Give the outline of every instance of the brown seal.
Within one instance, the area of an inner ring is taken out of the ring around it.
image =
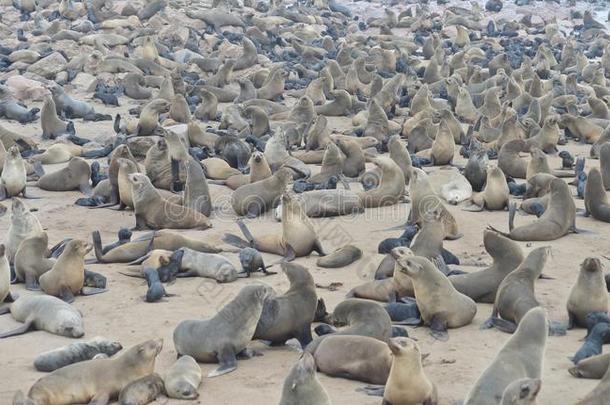
[[[351,245],[347,245],[338,249],[334,252],[327,255],[319,258],[316,263],[317,267],[330,268],[339,268],[347,266],[358,260],[362,257],[362,250],[355,246]]]
[[[201,384],[202,378],[201,368],[191,356],[185,355],[179,358],[170,368],[165,376],[164,381],[165,390],[169,398],[182,399],[196,399],[199,397],[198,388]]]
[[[6,254],[10,264],[14,263],[15,255],[22,241],[32,236],[40,235],[43,231],[43,229],[38,219],[21,200],[13,197],[11,209],[11,223],[9,227],[8,234],[5,240]]]
[[[495,326],[499,329],[508,333],[514,332],[521,320],[529,310],[540,305],[535,296],[535,282],[541,275],[550,251],[550,246],[546,246],[537,248],[531,251],[521,264],[517,268],[507,275],[499,285],[491,317],[486,326]]]
[[[354,178],[359,176],[365,171],[365,157],[361,148],[357,142],[347,139],[339,139],[336,143],[345,157],[342,168],[343,175]]]
[[[282,394],[279,405],[330,405],[331,403],[328,394],[317,378],[316,373],[317,368],[313,357],[310,353],[305,352],[291,370],[284,381],[282,390]]]
[[[548,332],[547,317],[544,309],[536,306],[526,313],[515,332],[506,342],[495,358],[478,379],[467,396],[464,405],[478,405],[499,404],[505,390],[512,382],[521,378],[531,378],[540,379],[542,372],[542,364]]]
[[[550,182],[550,200],[548,208],[539,219],[530,224],[518,227],[514,227],[514,217],[516,213],[516,206],[514,203],[510,205],[509,226],[510,232],[506,233],[497,230],[490,225],[489,228],[496,231],[505,236],[518,241],[548,241],[557,239],[565,235],[570,232],[576,232],[575,224],[576,210],[575,204],[568,186],[563,180],[555,178]]]
[[[400,141],[400,137],[398,135],[394,135],[389,138],[388,143],[389,156],[401,169],[403,173],[405,180],[405,184],[409,184],[411,176],[412,168],[412,163],[410,155],[403,143]]]
[[[289,180],[293,177],[290,169],[286,168],[281,168],[275,174],[270,177],[260,181],[242,186],[233,192],[231,199],[232,206],[236,214],[242,216],[255,217],[269,210],[277,201],[284,192]]]
[[[403,171],[391,158],[379,156],[371,160],[372,162],[381,169],[382,173],[380,181],[378,186],[372,190],[361,192],[359,194],[363,207],[368,208],[374,208],[384,206],[397,204],[404,194],[405,190],[405,181]]]
[[[578,378],[601,379],[609,368],[610,366],[610,353],[604,353],[581,360],[574,366],[568,370],[571,375]]]
[[[449,280],[459,292],[468,296],[476,302],[494,303],[498,287],[507,274],[516,269],[524,259],[523,253],[519,245],[515,242],[491,230],[485,230],[483,239],[485,250],[492,257],[493,261],[492,265],[485,269],[475,272],[462,274],[458,274],[449,276]]]
[[[4,159],[4,163],[1,175],[0,176],[0,200],[21,195],[26,198],[26,192],[27,172],[25,162],[21,156],[18,146],[14,145],[7,151]]]
[[[190,208],[176,204],[162,197],[159,191],[155,189],[148,177],[142,174],[136,173],[130,175],[129,179],[132,184],[132,190],[137,229],[161,229],[165,228],[184,229],[200,229],[204,230],[213,226],[208,217]]]
[[[51,95],[45,96],[43,105],[41,111],[41,116],[42,138],[45,139],[54,139],[68,132],[69,127],[69,123],[64,121],[60,120],[57,114],[56,106]]]
[[[393,356],[392,366],[386,383],[383,395],[383,404],[400,405],[407,405],[428,404],[433,405],[438,403],[437,392],[436,386],[430,380],[423,371],[422,362],[422,356],[419,347],[416,342],[412,339],[404,337],[396,337],[389,340],[388,344]]]
[[[587,328],[587,323],[586,318],[588,313],[595,312],[603,312],[608,313],[608,292],[605,283],[603,269],[600,259],[591,257],[585,259],[582,263],[578,278],[571,290],[567,303],[567,309],[569,317],[569,323],[568,328],[577,327]]]
[[[487,170],[487,174],[485,187],[483,191],[479,193],[473,193],[471,201],[474,207],[467,208],[467,210],[474,211],[482,211],[483,209],[492,210],[503,210],[508,207],[509,201],[509,189],[504,172],[498,167],[493,167]]]
[[[152,373],[131,382],[121,389],[118,398],[120,404],[144,404],[152,402],[164,392],[165,394],[164,383],[161,377],[157,373]]]
[[[401,247],[392,249],[392,255],[396,261],[396,271],[404,272],[412,279],[416,300],[424,323],[430,327],[432,336],[440,340],[448,339],[447,328],[459,328],[472,322],[477,310],[475,302],[469,297],[457,291],[442,272],[435,267],[427,258],[413,255],[408,249]]]
[[[314,184],[327,182],[330,177],[340,177],[343,172],[343,166],[345,159],[345,157],[339,148],[332,142],[327,144],[322,162],[322,166],[319,173],[310,177],[307,181]]]
[[[170,104],[166,99],[154,99],[142,108],[137,126],[136,133],[139,136],[152,135],[158,127],[159,117],[160,113],[168,111]]]
[[[592,168],[589,172],[585,186],[585,196],[584,194],[585,204],[586,216],[591,216],[596,219],[605,222],[610,222],[610,204],[604,186],[601,171],[597,168]]]
[[[89,181],[91,174],[91,170],[89,164],[81,158],[73,157],[66,167],[55,172],[43,175],[37,182],[37,186],[43,190],[56,191],[69,191],[78,189],[85,194],[90,194],[92,191]]]
[[[204,215],[209,217],[212,211],[212,202],[206,177],[203,169],[200,163],[193,159],[189,159],[186,165],[186,180],[183,205]]]
[[[500,405],[536,405],[537,401],[536,399],[541,387],[541,381],[538,377],[534,379],[530,378],[522,378],[513,382],[507,386],[503,393]]]
[[[610,395],[610,367],[604,375],[596,387],[587,395],[580,401],[574,405],[605,405]]]
[[[116,398],[123,389],[131,383],[154,372],[155,360],[162,348],[163,343],[162,339],[148,341],[134,346],[126,350],[119,355],[110,358],[94,359],[89,361],[76,363],[59,369],[41,378],[30,388],[27,397],[38,404],[47,404],[54,403],[58,404],[71,403],[107,403],[112,398]]]

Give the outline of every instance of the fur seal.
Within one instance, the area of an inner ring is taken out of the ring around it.
[[[482,374],[469,392],[463,404],[467,405],[500,404],[505,389],[514,381],[521,378],[527,378],[540,379],[542,370],[542,364],[548,332],[547,318],[544,308],[536,307],[531,309],[524,315],[515,332],[506,342],[495,358]]]
[[[82,240],[71,240],[66,246],[56,262],[51,269],[40,276],[39,281],[41,290],[50,295],[56,296],[69,303],[73,302],[75,294],[90,295],[107,291],[102,288],[98,288],[84,287],[85,276],[84,273],[84,257],[93,247]]]
[[[317,267],[329,268],[339,268],[347,266],[353,263],[358,260],[362,257],[362,250],[355,246],[351,245],[347,245],[343,247],[338,249],[334,252],[319,258],[316,262]]]
[[[422,362],[422,356],[418,345],[414,340],[404,337],[397,337],[389,339],[388,346],[392,353],[393,361],[385,387],[383,395],[383,405],[398,405],[437,404],[438,402],[436,386],[430,380],[423,371]]]
[[[241,186],[233,192],[231,199],[231,203],[234,210],[237,215],[242,216],[255,217],[265,212],[272,207],[284,192],[289,181],[292,177],[292,173],[290,169],[286,168],[281,168],[270,177],[257,182]]]
[[[375,384],[386,384],[392,363],[392,354],[386,343],[377,339],[366,336],[332,334],[322,340],[313,353],[317,368],[324,374]]]
[[[545,264],[550,252],[550,246],[546,246],[537,248],[531,251],[521,264],[504,278],[498,288],[494,304],[492,315],[489,322],[501,330],[510,333],[514,332],[521,320],[531,308],[541,306],[535,297],[534,284],[535,280],[539,278],[542,273]]]
[[[239,353],[244,352],[253,335],[265,301],[269,294],[269,287],[258,285],[249,285],[242,288],[235,298],[221,309],[214,317],[202,320],[186,320],[179,323],[173,332],[173,340],[178,356],[189,355],[200,362],[219,362],[219,367],[208,375],[208,377],[219,376],[234,371],[237,367],[237,361],[236,357]]]
[[[122,349],[122,345],[117,341],[112,341],[101,337],[97,337],[89,341],[72,343],[68,345],[42,353],[36,356],[34,363],[35,368],[39,371],[44,372],[50,372],[74,363],[89,360],[101,353],[111,357]]]
[[[396,204],[403,197],[405,190],[405,179],[402,169],[390,157],[378,157],[371,160],[375,165],[381,169],[382,173],[380,182],[378,186],[371,190],[359,193],[361,201],[363,207],[368,208],[375,208],[383,206],[392,205]]]
[[[184,192],[184,198],[183,205],[208,217],[211,215],[212,209],[212,202],[205,173],[200,163],[192,159],[188,159],[186,166],[186,182]]]
[[[42,139],[54,139],[62,135],[67,134],[75,135],[74,123],[62,121],[57,115],[57,109],[55,104],[51,95],[45,96],[41,112]]]
[[[265,300],[262,311],[252,339],[270,341],[275,344],[284,344],[288,339],[296,338],[304,349],[312,340],[311,331],[311,324],[314,319],[317,306],[317,295],[313,277],[305,267],[297,264],[282,262],[280,267],[290,282],[290,287],[283,295],[270,297]]]
[[[118,398],[120,404],[146,404],[152,402],[161,394],[165,392],[164,387],[164,383],[161,377],[157,373],[152,373],[131,382],[121,389]]]
[[[447,328],[457,328],[470,324],[476,313],[477,309],[474,301],[469,297],[457,291],[442,272],[435,267],[429,260],[423,257],[415,256],[406,248],[400,247],[393,249],[391,254],[396,261],[396,270],[405,273],[412,279],[415,296],[424,323],[430,327],[432,336],[440,340],[447,340]]]
[[[576,208],[568,186],[563,180],[555,178],[550,182],[550,200],[548,208],[540,218],[529,225],[525,225],[515,228],[513,224],[516,208],[514,203],[510,205],[509,226],[510,232],[506,233],[500,232],[490,225],[489,228],[511,239],[519,241],[549,241],[557,239],[572,231],[576,232],[575,222],[576,212]]]
[[[168,265],[173,264],[176,260],[176,265],[180,270],[176,277],[204,277],[211,278],[220,283],[225,283],[235,281],[238,276],[237,270],[233,264],[223,256],[219,254],[201,252],[184,247],[175,251],[170,258]]]
[[[610,366],[610,353],[604,353],[581,360],[574,366],[568,370],[571,375],[578,378],[601,379]]]
[[[282,390],[282,394],[279,405],[331,405],[330,399],[326,391],[316,376],[316,366],[314,358],[310,353],[304,352],[298,362],[294,365],[284,381]]]
[[[31,329],[40,330],[44,330],[50,333],[73,338],[79,338],[83,336],[85,332],[81,315],[76,309],[63,301],[55,297],[46,295],[38,295],[34,296],[22,297],[10,305],[10,313],[16,321],[24,324],[10,331],[0,334],[0,339],[25,333]],[[5,308],[3,313],[9,312],[9,308]]]
[[[91,174],[91,172],[89,164],[81,158],[73,157],[65,168],[55,172],[46,174],[44,175],[38,180],[37,185],[40,189],[51,191],[69,191],[77,189],[83,193],[89,195],[92,191],[89,181]]]
[[[577,405],[603,405],[607,403],[608,396],[610,395],[610,369],[605,372],[605,373],[596,387],[580,401],[575,404]]]
[[[7,301],[11,301],[13,297],[12,297],[10,292],[11,276],[11,272],[9,263],[6,257],[6,250],[4,245],[0,243],[0,303]]]
[[[124,351],[120,355],[109,358],[94,359],[65,366],[41,378],[30,388],[27,397],[38,404],[54,403],[52,404],[89,403],[93,402],[106,403],[112,398],[117,398],[122,389],[129,385],[130,383],[153,373],[156,359],[162,348],[163,339],[145,341]]]
[[[527,174],[528,162],[520,157],[520,153],[527,150],[525,142],[519,138],[505,143],[500,149],[498,156],[498,167],[501,168],[506,175],[514,178],[525,179]]]
[[[569,323],[568,328],[577,327],[587,327],[586,315],[592,312],[603,312],[608,313],[608,293],[605,284],[604,275],[600,259],[591,257],[585,259],[582,263],[578,278],[571,290],[567,303],[567,309],[569,317]]]
[[[135,173],[128,176],[132,186],[133,198],[137,229],[161,229],[165,228],[184,229],[199,229],[204,230],[212,227],[212,224],[208,217],[188,207],[176,204],[164,198],[154,187],[147,176]]]
[[[541,380],[538,378],[522,378],[513,382],[507,386],[503,393],[500,405],[536,405],[537,403],[536,399],[541,387]]]
[[[27,172],[24,160],[21,156],[17,145],[13,145],[8,150],[4,158],[4,163],[1,175],[0,176],[0,200],[21,195],[26,198],[26,192]]]
[[[196,399],[199,397],[198,388],[202,380],[202,374],[201,369],[193,357],[185,355],[179,358],[170,368],[164,378],[165,391],[170,398],[179,399]]]
[[[474,207],[469,207],[468,210],[476,211],[485,209],[490,210],[502,210],[508,207],[509,201],[509,189],[504,172],[498,167],[493,167],[487,170],[487,174],[485,186],[483,191],[479,193],[473,193],[471,200]]]
[[[11,208],[11,221],[5,243],[6,249],[6,255],[10,264],[14,263],[15,255],[22,241],[32,236],[38,235],[43,232],[43,228],[37,218],[22,201],[16,198],[13,198]]]
[[[18,281],[25,282],[26,289],[39,290],[39,277],[53,267],[55,260],[47,258],[48,254],[48,237],[46,232],[42,232],[24,239],[19,245],[19,247],[14,257],[15,274]]]
[[[602,175],[598,168],[592,168],[588,174],[585,187],[585,208],[586,212],[585,215],[589,215],[598,220],[605,222],[610,222],[610,203],[606,194],[606,191],[604,187]]]
[[[494,303],[498,287],[506,275],[507,275],[518,267],[524,259],[523,253],[519,245],[515,242],[497,233],[490,230],[485,230],[483,239],[485,250],[492,257],[493,261],[492,265],[485,269],[476,272],[453,275],[449,276],[449,280],[459,292],[468,296],[476,302]]]
[[[170,102],[164,99],[154,99],[144,106],[140,114],[136,130],[136,135],[141,136],[153,135],[159,124],[159,114],[168,111],[170,107]]]
[[[227,243],[236,245],[242,247],[252,247],[262,252],[272,253],[283,256],[289,261],[297,257],[302,257],[308,255],[314,250],[321,256],[325,255],[319,239],[310,220],[306,215],[297,199],[291,193],[284,193],[282,196],[282,235],[272,234],[256,238],[253,236],[242,221],[238,221],[239,226],[247,241],[245,241],[235,235],[227,234],[224,239]]]

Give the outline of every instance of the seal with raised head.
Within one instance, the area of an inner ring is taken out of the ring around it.
[[[504,391],[512,382],[521,378],[532,378],[541,379],[542,364],[548,332],[547,317],[544,309],[539,306],[528,311],[522,319],[514,334],[506,342],[495,358],[478,379],[467,395],[464,405],[479,405],[500,404]]]
[[[208,377],[219,376],[234,371],[237,367],[237,355],[246,351],[247,345],[251,340],[262,312],[264,302],[269,293],[269,288],[263,285],[249,285],[242,288],[235,298],[221,309],[215,316],[202,320],[186,320],[179,323],[175,329],[173,335],[174,343],[178,356],[189,355],[200,362],[219,362],[219,367],[208,375]]]
[[[16,198],[12,198],[11,215],[11,222],[5,244],[6,248],[6,253],[9,263],[14,263],[15,255],[22,241],[32,236],[38,235],[43,232],[42,226],[37,218],[22,201]]]
[[[269,341],[275,344],[282,344],[292,338],[296,338],[304,349],[311,341],[311,324],[314,320],[317,304],[316,288],[313,277],[305,267],[292,263],[282,262],[280,267],[290,282],[290,287],[283,295],[270,297],[265,300],[261,314],[253,338]]]
[[[444,274],[439,270],[426,258],[412,255],[406,248],[399,247],[393,249],[391,254],[396,261],[396,270],[407,274],[412,279],[415,297],[424,323],[430,327],[432,336],[440,340],[448,339],[447,329],[462,327],[472,322],[477,310],[475,302],[469,297],[457,291]]]
[[[282,394],[279,405],[331,405],[330,399],[326,391],[318,379],[316,373],[317,368],[313,357],[309,352],[304,352],[298,362],[294,365],[284,381],[282,390]]]
[[[567,309],[569,317],[569,323],[568,328],[579,327],[587,327],[587,314],[594,312],[608,312],[608,293],[605,284],[603,269],[599,258],[589,257],[582,262],[580,272],[577,280],[571,290],[567,303]]]
[[[146,175],[135,173],[128,176],[132,186],[134,209],[136,220],[136,229],[161,229],[165,228],[182,229],[199,229],[204,230],[213,226],[208,217],[188,207],[176,204],[162,197],[159,191],[155,189],[150,180]]]
[[[27,172],[24,160],[22,158],[17,145],[13,145],[8,150],[4,157],[4,162],[2,171],[0,177],[0,200],[21,195],[26,198],[26,192]]]
[[[396,204],[403,197],[405,190],[405,179],[402,169],[390,157],[377,157],[371,161],[381,169],[382,173],[379,185],[375,188],[371,190],[358,193],[364,208],[373,208]]]
[[[11,272],[9,263],[6,257],[6,250],[4,245],[0,243],[0,303],[4,302],[13,301],[13,298],[10,292],[11,276]]]
[[[110,399],[117,398],[121,390],[133,382],[154,372],[155,361],[162,348],[163,339],[145,341],[124,351],[120,355],[109,358],[99,358],[73,364],[63,367],[39,379],[29,390],[27,397],[37,404],[51,404],[65,405],[73,403],[108,403]]]
[[[46,372],[50,372],[74,363],[90,360],[100,353],[110,357],[122,350],[122,345],[117,341],[113,341],[100,337],[96,337],[89,341],[72,343],[68,345],[42,353],[36,356],[34,363],[35,368],[39,371]]]
[[[11,304],[9,308],[0,309],[0,313],[5,313],[9,311],[15,320],[24,324],[12,330],[0,334],[0,339],[25,333],[31,329],[40,330],[44,330],[50,333],[68,337],[77,338],[82,337],[85,333],[81,314],[69,304],[55,297],[46,295],[38,295],[34,296],[21,297]]]
[[[201,369],[193,357],[186,355],[179,358],[170,368],[165,376],[164,380],[165,390],[168,397],[176,399],[195,399],[199,397],[198,388],[202,380],[202,374]]]
[[[42,232],[25,239],[21,242],[17,251],[14,257],[14,263],[16,279],[26,284],[26,289],[35,290],[39,290],[39,277],[43,274],[51,269],[55,263],[55,260],[48,258],[48,237],[46,232]]]
[[[610,222],[610,204],[604,187],[603,180],[600,170],[597,168],[592,168],[588,174],[585,186],[585,195],[584,193],[586,215],[589,215],[598,220],[605,222]]]
[[[231,203],[233,208],[237,215],[242,216],[255,217],[265,212],[273,206],[284,192],[289,180],[292,179],[292,171],[288,168],[282,168],[275,172],[272,176],[254,183],[243,185],[234,191],[231,198]]]

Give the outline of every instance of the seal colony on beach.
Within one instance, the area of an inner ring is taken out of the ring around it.
[[[167,399],[206,403],[296,404],[464,404],[607,403],[610,369],[605,345],[610,343],[608,239],[610,171],[610,18],[605,0],[344,1],[162,0],[16,0],[0,2],[0,350],[3,355],[1,402],[21,405],[96,403],[144,404]]]

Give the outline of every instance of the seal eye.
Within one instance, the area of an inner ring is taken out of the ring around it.
[[[525,385],[521,387],[520,394],[520,399],[524,399],[529,396],[530,390],[529,386]]]

